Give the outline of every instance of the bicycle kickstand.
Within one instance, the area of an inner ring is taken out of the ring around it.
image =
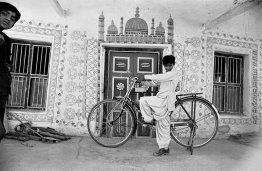
[[[187,150],[189,150],[191,155],[193,154],[193,147],[195,132],[195,127],[193,127],[190,135],[188,143],[189,147],[187,147]]]

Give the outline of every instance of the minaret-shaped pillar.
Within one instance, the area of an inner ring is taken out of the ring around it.
[[[150,27],[151,31],[150,35],[154,35],[154,29],[155,31],[154,24],[154,18],[152,19],[151,28]]]
[[[170,17],[167,21],[168,27],[168,28],[167,42],[170,44],[174,43],[173,42],[174,32],[174,23],[172,17],[171,19],[171,14]]]
[[[118,34],[123,35],[123,17],[121,17],[120,28],[120,33]]]
[[[100,42],[104,42],[104,23],[105,17],[104,19],[103,11],[102,13],[99,17],[98,32],[98,41]]]

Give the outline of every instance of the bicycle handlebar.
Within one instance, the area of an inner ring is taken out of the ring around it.
[[[136,81],[137,82],[138,81],[138,77],[132,77],[131,79],[132,81]]]

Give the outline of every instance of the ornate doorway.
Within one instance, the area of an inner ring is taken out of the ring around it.
[[[129,72],[134,76],[141,77],[146,74],[155,74],[161,72],[161,68],[159,63],[161,56],[161,52],[155,51],[156,52],[150,51],[137,51],[133,50],[129,51],[113,50],[107,50],[106,55],[105,61],[104,80],[104,98],[111,98],[120,96],[124,96],[127,90],[127,87],[129,83]],[[137,136],[141,137],[146,136],[153,136],[154,132],[151,132],[150,128],[145,128],[138,124]],[[145,95],[148,96],[156,94],[157,88],[151,88],[146,94],[140,93],[134,93],[131,97],[134,101],[138,101],[140,97]],[[138,118],[141,118],[141,114],[137,113]]]

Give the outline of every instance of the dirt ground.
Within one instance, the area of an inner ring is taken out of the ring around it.
[[[249,144],[243,144],[233,141],[224,139],[220,140],[215,140],[203,148],[195,149],[193,156],[184,148],[172,141],[170,147],[170,155],[161,157],[155,157],[151,154],[158,149],[154,138],[142,138],[132,139],[122,146],[117,148],[105,148],[98,145],[89,137],[75,137],[70,140],[54,144],[50,144],[32,140],[24,142],[15,140],[5,139],[0,143],[0,170],[3,171],[43,171],[57,171],[92,170],[105,170],[109,171],[114,170],[133,171],[148,170],[152,171],[187,170],[193,171],[218,170],[224,171],[231,170],[237,171],[256,170],[262,170],[262,153],[261,142],[256,141]]]

